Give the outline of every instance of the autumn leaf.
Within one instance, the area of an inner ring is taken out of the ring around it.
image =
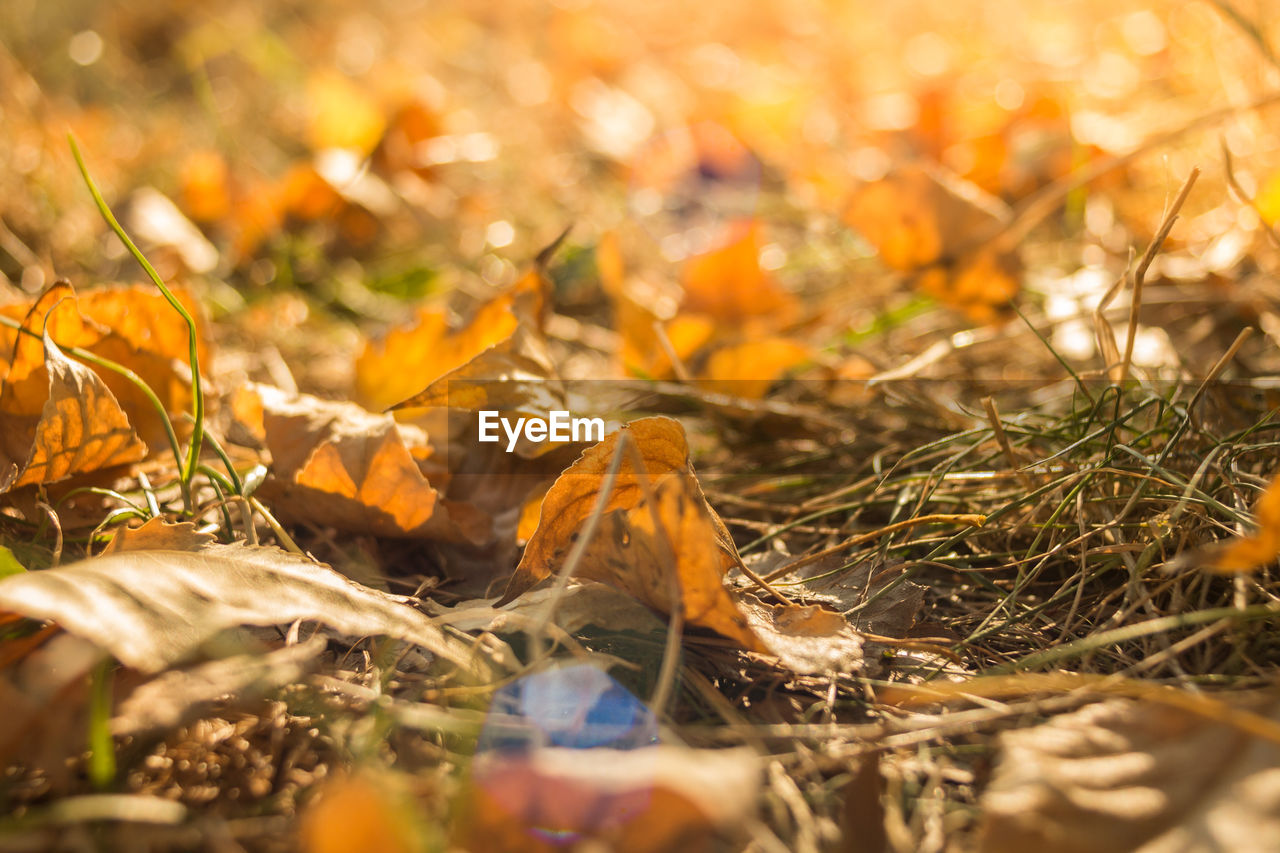
[[[433,307],[419,309],[412,323],[390,331],[380,343],[367,342],[356,362],[356,399],[371,409],[380,411],[399,403],[399,407],[429,405],[415,400],[448,399],[433,383],[493,351],[488,360],[482,361],[464,376],[467,380],[496,379],[529,372],[547,375],[550,366],[539,342],[546,306],[546,284],[540,271],[534,268],[512,286],[478,308],[466,325],[452,329],[445,310]]]
[[[882,179],[862,185],[853,194],[844,213],[844,221],[876,248],[885,266],[917,277],[917,286],[944,303],[961,310],[979,323],[997,320],[1020,287],[1021,265],[1016,255],[981,243],[1007,222],[1011,214],[1003,204],[963,180],[936,167],[910,166],[899,168]]]
[[[94,371],[65,357],[46,334],[44,341],[45,355],[43,367],[16,382],[6,381],[0,393],[0,413],[5,414],[0,434],[0,493],[31,484],[56,482],[78,474],[139,461],[146,456],[146,445],[139,439],[112,393]],[[29,412],[38,388],[44,387],[45,399],[35,415]]]
[[[11,315],[23,309],[23,326],[36,336],[0,327],[0,370],[6,370],[5,381],[20,397],[23,380],[43,365],[44,349],[39,336],[43,330],[61,347],[77,347],[131,369],[157,396],[170,415],[189,410],[192,394],[187,330],[165,298],[152,285],[114,286],[77,294],[65,280],[49,287],[30,305],[21,304],[2,309]],[[167,444],[167,433],[149,398],[137,385],[108,368],[92,368],[111,392],[142,439],[153,448]],[[202,364],[209,364],[209,353],[197,324],[197,354]],[[190,428],[178,418],[173,425],[180,435]],[[191,300],[179,287],[176,294],[190,308]],[[30,393],[41,396],[37,386],[29,386]],[[32,404],[29,400],[19,405],[28,410]]]
[[[846,673],[862,672],[865,667],[863,650],[864,639],[842,614],[816,605],[770,605],[752,601],[749,597],[737,606],[747,617],[747,623],[769,653],[777,657],[783,666],[795,673],[816,675],[833,672]]]
[[[719,539],[711,514],[692,474],[674,472],[652,480],[653,506],[644,497],[633,507],[606,512],[594,538],[587,546],[577,575],[615,585],[658,612],[670,614],[680,608],[688,625],[712,630],[735,641],[744,649],[760,651],[766,650],[723,581],[727,568],[733,564]]]
[[[305,395],[291,396],[269,386],[253,385],[240,389],[233,404],[249,432],[261,431],[262,440],[273,456],[272,476],[261,487],[280,517],[375,535],[483,542],[490,536],[488,519],[475,509],[459,505],[449,506],[421,470],[419,459],[431,455],[425,434],[415,427],[397,424],[391,416],[370,413],[353,404],[329,402]]]
[[[796,307],[794,297],[780,286],[771,274],[762,268],[759,261],[761,225],[753,220],[734,224],[723,245],[703,254],[692,257],[685,262],[681,276],[685,296],[681,309],[697,313],[705,313],[721,323],[739,322],[745,319],[767,317],[774,326],[783,324],[794,314]]]
[[[1255,571],[1280,557],[1280,475],[1276,475],[1253,507],[1256,529],[1252,534],[1236,536],[1209,546],[1179,560],[1187,563],[1200,565],[1212,571],[1229,574]]]
[[[404,600],[355,583],[326,566],[273,548],[208,544],[193,550],[122,551],[36,572],[14,575],[0,580],[0,608],[32,618],[53,620],[70,633],[86,638],[127,665],[146,672],[158,672],[189,657],[221,631],[243,625],[285,625],[300,619],[321,622],[351,637],[383,635],[415,643],[466,672],[480,673],[485,667]]]
[[[597,533],[586,549],[577,575],[615,585],[657,611],[668,614],[680,607],[688,625],[707,628],[737,641],[743,648],[763,650],[722,581],[726,571],[739,561],[730,536],[705,500],[688,460],[688,445],[678,420],[656,417],[634,421],[625,428],[645,467],[638,472],[629,454],[624,454]],[[557,570],[593,510],[623,431],[618,431],[591,447],[559,477],[542,500],[540,520],[498,606],[510,601]]]
[[[551,575],[567,548],[567,541],[591,515],[601,487],[623,433],[616,431],[583,452],[579,459],[561,473],[542,500],[538,525],[499,604],[507,602]],[[690,471],[687,440],[680,422],[664,417],[650,417],[633,421],[624,428],[634,444],[645,470],[637,473],[630,454],[623,455],[611,493],[604,507],[605,512],[635,506],[644,495],[640,477],[654,477],[675,471]]]
[[[1045,724],[1001,735],[1002,755],[982,802],[983,816],[977,849],[986,853],[1038,850],[1044,853],[1157,853],[1204,849],[1246,851],[1271,850],[1280,833],[1280,780],[1275,769],[1280,763],[1280,746],[1230,725],[1169,705],[1114,699],[1057,717]],[[1277,731],[1272,714],[1270,729]]]

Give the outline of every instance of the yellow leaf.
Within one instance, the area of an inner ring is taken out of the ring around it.
[[[308,142],[313,149],[342,148],[365,154],[371,153],[383,134],[385,120],[380,109],[370,96],[347,77],[333,72],[322,72],[311,77],[306,89],[308,126],[307,131]]]
[[[532,335],[539,335],[545,304],[545,283],[539,270],[532,270],[518,282],[480,307],[465,325],[451,329],[445,311],[437,308],[421,308],[412,323],[393,330],[379,343],[367,342],[356,362],[356,399],[368,408],[379,411],[406,400],[446,374],[466,364],[489,348],[512,338],[522,321]]]

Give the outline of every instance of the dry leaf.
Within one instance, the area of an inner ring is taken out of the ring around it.
[[[542,748],[526,754],[489,753],[474,760],[465,816],[456,835],[457,843],[473,853],[497,853],[504,851],[552,851],[565,849],[556,839],[593,840],[618,853],[716,850],[716,833],[736,832],[754,811],[761,785],[760,762],[751,749],[701,750],[663,745],[633,750]]]
[[[422,473],[413,450],[429,453],[424,434],[413,426],[397,425],[391,416],[372,414],[353,404],[328,402],[306,395],[293,397],[269,386],[251,385],[240,390],[233,408],[251,421],[244,425],[251,434],[260,427],[255,419],[261,416],[262,439],[273,456],[272,476],[262,485],[263,494],[271,497],[273,509],[282,517],[335,528],[392,537],[424,537],[455,541],[485,542],[490,533],[487,519],[469,511],[450,512],[439,492]]]
[[[723,547],[710,511],[692,474],[674,472],[652,480],[653,509],[643,496],[635,506],[606,513],[593,540],[587,546],[577,575],[613,585],[661,613],[669,614],[682,607],[686,625],[709,629],[737,642],[743,649],[761,651],[770,648],[755,634],[723,580],[726,570],[735,563]]]
[[[763,399],[772,385],[788,372],[810,360],[813,353],[808,346],[788,338],[766,337],[761,339],[719,348],[712,353],[700,375],[710,381],[700,384],[709,390],[748,399]]]
[[[979,848],[986,853],[1037,851],[1041,853],[1188,853],[1201,850],[1227,850],[1244,853],[1274,851],[1280,828],[1280,745],[1252,737],[1239,729],[1169,705],[1111,699],[1056,718],[1046,724],[1001,735],[1003,753],[982,803],[984,809]]]
[[[625,453],[596,534],[585,553],[577,576],[613,584],[659,612],[670,614],[679,601],[688,625],[708,628],[733,639],[747,649],[763,650],[722,581],[727,570],[739,561],[728,531],[706,502],[689,463],[687,441],[679,422],[662,416],[636,420],[624,428],[633,441],[645,468],[637,473],[630,455]],[[539,523],[498,606],[502,606],[557,570],[592,512],[623,431],[617,431],[592,447],[559,476],[543,500]],[[652,491],[655,507],[646,504],[647,492]]]
[[[38,335],[45,331],[61,347],[79,347],[129,368],[145,382],[159,398],[181,436],[191,428],[174,414],[188,411],[191,404],[191,382],[187,328],[167,301],[150,285],[107,287],[77,295],[67,282],[57,282],[25,308],[24,327],[37,333],[36,337],[0,327],[0,368],[6,375],[6,385],[18,386],[44,363],[44,351]],[[93,368],[112,393],[141,438],[153,449],[167,445],[167,432],[146,395],[133,383],[112,370]],[[209,355],[197,328],[197,351],[202,364],[208,364]],[[39,385],[27,389],[26,394],[40,397]],[[190,309],[191,300],[179,290],[176,294]],[[11,306],[9,314],[21,306]],[[29,401],[18,406],[31,406]]]
[[[708,314],[718,322],[732,323],[751,318],[768,318],[773,325],[785,323],[795,312],[795,301],[759,263],[760,227],[757,222],[749,221],[735,224],[724,246],[686,260],[681,279],[685,295],[682,310]]]
[[[508,358],[541,361],[539,353],[527,351],[541,334],[546,304],[546,283],[539,270],[533,269],[513,286],[480,307],[466,324],[452,329],[446,312],[439,308],[421,308],[412,323],[389,332],[380,343],[367,343],[356,363],[355,393],[357,401],[379,412],[395,404],[419,405],[409,400],[437,380],[482,355],[486,350],[512,338],[523,322],[527,337],[512,343],[503,355]],[[468,379],[498,379],[509,365],[503,362],[494,366],[499,374],[490,376],[467,375]]]
[[[208,545],[196,551],[125,551],[0,580],[0,608],[32,618],[53,620],[70,633],[89,639],[128,666],[155,673],[187,658],[221,631],[243,625],[287,625],[297,620],[318,621],[348,636],[384,635],[415,643],[467,672],[483,677],[485,668],[457,641],[445,636],[429,619],[399,598],[356,584],[327,567],[270,547]]]
[[[543,499],[538,526],[527,547],[501,603],[505,603],[550,575],[557,551],[562,555],[566,549],[564,544],[581,526],[593,511],[598,494],[624,431],[632,440],[644,470],[637,473],[631,454],[624,454],[610,495],[604,507],[604,512],[636,506],[645,493],[641,477],[655,478],[671,472],[692,473],[687,440],[682,425],[672,418],[654,416],[633,421],[589,448],[568,468],[561,473]],[[732,549],[732,540],[717,516],[714,521],[721,546]]]
[[[55,482],[77,474],[140,461],[147,452],[112,393],[94,371],[65,357],[47,335],[44,342],[44,365],[17,382],[6,381],[0,393],[0,412],[5,416],[0,432],[0,493],[29,484]],[[46,395],[37,414],[27,411],[38,398],[34,392],[42,385]]]
[[[880,180],[865,184],[855,191],[844,214],[845,223],[859,232],[877,249],[884,264],[892,269],[919,275],[918,286],[941,301],[965,311],[972,318],[984,323],[996,319],[1019,288],[1020,263],[1016,256],[975,245],[1008,221],[1010,213],[1001,203],[965,181],[938,168],[911,166],[899,169]]]
[[[857,633],[843,615],[816,605],[769,605],[747,598],[738,605],[747,615],[748,624],[770,654],[776,656],[785,667],[799,674],[854,673],[864,670],[863,637]]]
[[[1237,573],[1254,571],[1276,560],[1280,555],[1280,475],[1276,475],[1253,507],[1257,530],[1251,535],[1236,536],[1223,542],[1214,544],[1187,558],[1191,562],[1202,565],[1211,570],[1223,573]]]
[[[197,716],[213,703],[231,696],[244,697],[261,696],[276,688],[295,683],[314,667],[327,645],[326,637],[315,636],[305,642],[268,651],[254,651],[163,673],[132,690],[120,703],[110,722],[110,730],[114,736],[136,736],[156,731],[170,731]]]
[[[414,853],[422,848],[418,841],[419,830],[399,790],[389,779],[367,772],[355,775],[339,777],[325,781],[316,800],[310,803],[300,818],[299,833],[303,853]]]
[[[136,527],[120,527],[102,553],[108,554],[126,551],[165,550],[197,550],[216,541],[214,534],[200,532],[193,522],[170,523],[161,517],[154,517]]]

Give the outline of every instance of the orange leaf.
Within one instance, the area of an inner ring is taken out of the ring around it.
[[[425,436],[417,428],[397,425],[390,416],[369,413],[352,404],[334,403],[307,396],[290,398],[279,390],[265,386],[251,386],[239,395],[235,410],[256,417],[258,409],[245,398],[250,392],[260,398],[263,438],[273,457],[273,476],[261,487],[273,500],[273,508],[284,518],[383,536],[436,538],[441,540],[483,542],[489,537],[488,520],[473,513],[454,519],[441,501],[441,496],[422,473],[410,449],[410,444],[425,445]],[[251,433],[256,424],[246,424]]]
[[[735,224],[727,242],[719,248],[690,259],[685,264],[681,280],[685,293],[683,308],[690,311],[707,313],[718,321],[735,322],[745,318],[767,316],[784,323],[795,310],[794,299],[759,264],[759,225],[751,220]]]
[[[170,414],[186,411],[192,402],[187,330],[167,301],[150,285],[106,287],[78,296],[67,282],[58,282],[42,293],[27,311],[23,327],[38,333],[44,329],[60,347],[80,347],[131,369],[155,392]],[[42,365],[46,355],[38,337],[0,328],[0,367],[12,387],[8,411],[35,414],[43,404],[45,391],[42,384],[24,385],[23,380]],[[165,429],[148,398],[137,386],[114,371],[101,369],[99,375],[144,442],[155,448],[168,442]],[[208,364],[208,354],[198,333],[197,348],[202,364]],[[179,289],[176,295],[190,306],[190,299]],[[35,395],[32,399],[19,399],[26,393]],[[180,433],[190,428],[176,423]],[[3,360],[11,352],[12,359]]]
[[[630,454],[624,454],[599,527],[578,571],[580,577],[598,580],[617,586],[656,610],[670,614],[677,605],[683,607],[688,624],[708,628],[735,640],[745,648],[763,650],[723,583],[724,573],[739,560],[729,534],[704,498],[688,459],[688,445],[680,422],[663,416],[636,420],[624,428],[642,459],[643,470],[637,472]],[[592,447],[559,476],[543,500],[539,523],[499,605],[510,601],[557,570],[594,509],[604,479],[624,432],[619,430]],[[645,496],[651,492],[656,505],[651,510]]]
[[[1205,566],[1214,571],[1224,573],[1242,573],[1256,570],[1280,557],[1280,475],[1277,475],[1256,502],[1253,512],[1256,519],[1257,529],[1252,535],[1238,536],[1206,548],[1202,554],[1207,560]]]
[[[486,350],[511,339],[523,321],[531,337],[540,336],[542,317],[545,307],[545,281],[537,269],[526,274],[519,282],[480,307],[465,326],[451,330],[445,310],[435,308],[420,309],[413,323],[391,331],[381,343],[367,342],[356,363],[356,399],[371,409],[384,410],[409,398],[446,374],[470,362]],[[472,376],[468,379],[501,378],[493,375],[485,377]]]
[[[701,374],[712,381],[703,386],[711,390],[749,399],[762,399],[773,383],[792,369],[808,361],[812,356],[809,347],[787,338],[770,337],[762,340],[722,347],[711,354]]]
[[[965,312],[980,323],[994,320],[1019,288],[1020,263],[1013,253],[998,254],[994,248],[977,244],[1007,221],[1010,213],[1001,203],[965,181],[938,168],[904,167],[880,180],[863,185],[854,194],[844,214],[845,223],[859,232],[877,249],[885,265],[895,270],[918,274],[918,286],[941,301]]]
[[[146,447],[135,433],[119,404],[101,379],[91,369],[66,358],[46,334],[44,365],[16,384],[7,380],[0,394],[0,409],[4,425],[0,432],[0,493],[29,484],[54,482],[78,474],[138,461],[146,455]],[[31,400],[37,387],[43,387],[45,399],[38,415],[31,418],[16,401]]]

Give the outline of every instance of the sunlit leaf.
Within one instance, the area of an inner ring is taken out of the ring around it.
[[[427,451],[425,436],[416,427],[398,425],[390,415],[370,413],[351,403],[335,403],[304,395],[293,397],[268,386],[249,386],[239,391],[235,408],[250,418],[261,417],[260,423],[246,424],[248,430],[262,429],[262,440],[273,456],[272,476],[261,487],[280,517],[350,531],[396,537],[425,537],[459,541],[483,541],[489,537],[486,521],[470,513],[454,519],[437,491],[423,474],[410,446]]]
[[[0,394],[0,410],[5,416],[0,433],[0,492],[30,484],[55,482],[80,473],[140,461],[146,454],[146,447],[134,431],[120,405],[100,378],[90,369],[65,357],[46,335],[44,367],[17,383],[6,382]],[[28,405],[37,386],[45,388],[45,399],[38,414],[28,414]]]
[[[1216,572],[1229,573],[1249,572],[1259,569],[1280,557],[1280,475],[1277,475],[1258,499],[1253,508],[1257,528],[1252,534],[1233,537],[1223,542],[1208,547],[1198,554],[1190,555],[1188,559]]]
[[[626,429],[644,463],[644,471],[637,471],[629,455],[625,454],[597,532],[586,549],[577,575],[616,586],[659,612],[670,613],[680,607],[688,624],[711,629],[738,642],[743,648],[763,650],[723,582],[725,572],[736,563],[736,552],[721,522],[707,504],[687,460],[688,447],[679,422],[665,418],[647,418],[631,423]],[[591,448],[557,479],[543,500],[539,523],[500,604],[510,600],[559,569],[594,507],[622,433],[618,431]]]
[[[1052,853],[1139,851],[1145,853],[1210,849],[1263,851],[1280,835],[1280,747],[1227,724],[1167,705],[1115,699],[1056,717],[1049,723],[1001,735],[1002,756],[982,802],[984,812],[977,849],[989,853],[1036,850]]]
[[[775,323],[785,322],[796,310],[794,297],[780,286],[774,277],[760,266],[760,224],[747,221],[735,224],[723,246],[685,261],[680,280],[685,292],[682,310],[705,313],[721,322],[732,322],[754,317],[769,317]]]
[[[367,342],[356,363],[356,399],[373,410],[383,410],[395,404],[422,405],[405,402],[442,377],[474,360],[488,349],[512,338],[522,323],[529,340],[539,336],[545,305],[545,283],[539,270],[531,270],[519,282],[481,306],[464,326],[451,328],[446,311],[438,308],[420,308],[413,323],[393,330],[380,342]],[[522,341],[513,341],[508,350],[512,358],[541,360]],[[493,367],[500,372],[510,365],[504,362]],[[467,377],[497,379],[500,375]]]
[[[483,666],[403,600],[354,583],[328,567],[276,549],[239,544],[234,546],[208,545],[193,551],[124,551],[0,580],[0,608],[32,618],[53,620],[69,632],[90,640],[125,664],[144,671],[157,672],[187,658],[221,631],[243,625],[287,625],[299,619],[319,622],[349,636],[385,635],[415,643],[466,672],[478,672]]]

